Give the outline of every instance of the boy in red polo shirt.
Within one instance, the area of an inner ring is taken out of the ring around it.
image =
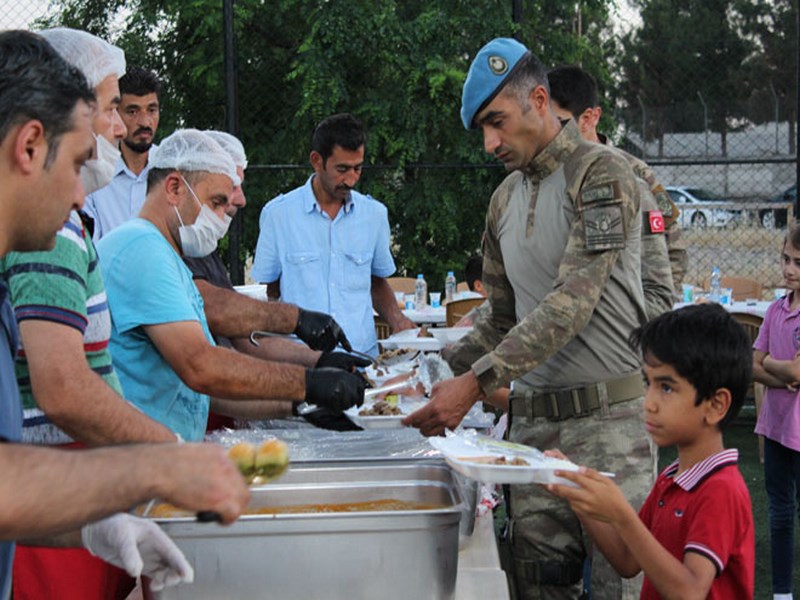
[[[645,578],[641,593],[643,599],[666,597],[683,598],[742,599],[754,597],[754,528],[749,493],[737,466],[738,450],[724,450],[722,429],[738,414],[751,378],[752,357],[749,339],[740,325],[719,304],[692,305],[660,316],[632,332],[631,343],[642,348],[645,388],[644,427],[659,447],[677,445],[678,459],[661,473],[638,515],[612,480],[585,466],[578,471],[557,473],[578,486],[548,485],[550,491],[568,501],[599,549],[622,576],[631,577],[643,570]]]

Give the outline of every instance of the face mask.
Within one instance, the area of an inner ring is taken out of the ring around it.
[[[87,195],[109,184],[114,176],[116,164],[121,155],[121,153],[118,148],[104,137],[93,134],[96,141],[96,148],[97,158],[89,160],[81,167],[80,175],[85,191]]]
[[[218,242],[226,233],[232,220],[227,214],[221,219],[206,205],[201,203],[193,190],[186,180],[182,178],[191,194],[201,207],[200,213],[193,225],[184,225],[178,209],[174,207],[180,223],[179,234],[183,254],[188,257],[204,257],[212,253],[217,247]]]

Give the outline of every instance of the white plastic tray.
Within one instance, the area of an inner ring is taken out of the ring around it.
[[[557,483],[572,485],[568,480],[555,476],[555,470],[575,471],[579,467],[571,462],[544,456],[540,451],[521,445],[497,440],[470,432],[460,432],[443,437],[430,438],[429,443],[443,454],[446,461],[453,469],[467,477],[487,483],[504,484]],[[504,456],[508,459],[518,457],[524,459],[529,465],[494,465],[471,461],[470,458],[489,457],[499,457]]]
[[[373,402],[366,402],[360,407],[353,406],[343,412],[353,423],[364,429],[391,429],[404,427],[402,421],[405,417],[413,412],[425,404],[425,402],[414,399],[406,399],[401,396],[398,406],[403,414],[390,416],[361,416],[357,413],[365,408],[372,406]]]
[[[420,328],[401,331],[385,339],[379,340],[380,345],[386,349],[407,348],[425,351],[438,351],[442,349],[444,344],[434,337],[418,337]]]
[[[448,345],[458,341],[473,329],[472,327],[433,327],[428,329],[431,334],[444,345]]]

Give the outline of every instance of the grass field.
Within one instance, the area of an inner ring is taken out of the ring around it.
[[[764,490],[764,480],[763,465],[759,464],[757,438],[753,431],[755,424],[754,412],[752,406],[745,406],[740,416],[728,429],[725,434],[725,446],[731,448],[738,448],[740,453],[739,467],[748,486],[751,497],[756,534],[756,575],[755,600],[767,600],[772,599],[770,567],[770,549],[766,494]],[[800,534],[797,530],[797,520],[795,520],[795,566],[793,583],[795,594],[800,594],[800,568],[797,564],[800,553]],[[662,468],[674,460],[676,455],[674,449],[660,451],[658,467]]]

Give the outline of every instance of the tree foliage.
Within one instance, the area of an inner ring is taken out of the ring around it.
[[[368,127],[367,166],[359,188],[388,205],[398,268],[410,274],[423,271],[435,290],[449,269],[460,271],[468,255],[478,250],[488,198],[505,173],[484,152],[479,132],[464,132],[459,116],[462,85],[472,58],[486,40],[515,34],[548,64],[579,62],[597,74],[602,83],[611,81],[606,69],[614,46],[608,21],[611,0],[527,0],[522,3],[523,23],[512,23],[511,3],[486,0],[237,0],[234,6],[237,45],[240,133],[250,158],[246,187],[250,206],[246,211],[242,253],[253,253],[261,208],[268,199],[303,182],[308,175],[309,139],[315,123],[331,113],[349,111],[362,118]],[[223,128],[224,122],[222,3],[218,0],[57,0],[60,23],[82,28],[110,39],[125,49],[128,62],[154,69],[165,82],[160,136],[179,126]]]
[[[742,104],[745,97],[741,65],[752,51],[750,42],[741,35],[738,0],[634,0],[641,12],[642,27],[626,35],[623,41],[622,68],[622,94],[628,106],[637,107],[641,101],[647,107],[648,119],[646,125],[648,137],[662,139],[665,131],[678,132],[704,131],[705,124],[702,103],[708,105],[708,126],[724,136],[736,118],[742,116]]]

